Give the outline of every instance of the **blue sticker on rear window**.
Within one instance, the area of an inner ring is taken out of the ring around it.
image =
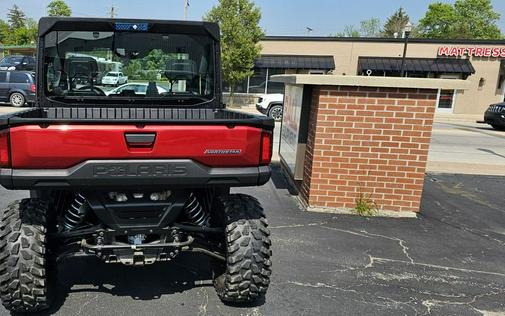
[[[115,23],[115,30],[118,31],[137,31],[142,32],[148,31],[149,26],[148,23]]]

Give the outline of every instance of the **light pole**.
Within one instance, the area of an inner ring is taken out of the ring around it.
[[[400,76],[403,77],[405,76],[405,67],[407,50],[409,37],[412,31],[413,25],[409,22],[405,25],[404,32],[404,48],[402,61],[401,66]]]

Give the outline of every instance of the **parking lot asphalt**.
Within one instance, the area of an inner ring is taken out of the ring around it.
[[[428,171],[433,172],[459,173],[474,174],[500,175],[505,176],[505,132],[494,130],[488,124],[478,124],[474,122],[440,121],[434,123],[428,161]]]
[[[68,259],[59,266],[57,304],[48,314],[69,315],[286,315],[503,315],[505,310],[505,201],[503,193],[505,178],[488,176],[448,175],[427,175],[421,213],[418,219],[367,218],[361,217],[303,212],[289,192],[278,167],[274,167],[274,178],[264,187],[235,190],[258,197],[265,209],[270,222],[273,242],[273,273],[271,286],[265,301],[254,306],[242,307],[223,305],[215,294],[208,271],[210,261],[204,256],[182,255],[172,262],[137,268],[105,264],[94,258]],[[26,192],[11,192],[0,189],[0,207],[4,207],[12,200],[26,196]],[[8,314],[2,308],[0,314]]]

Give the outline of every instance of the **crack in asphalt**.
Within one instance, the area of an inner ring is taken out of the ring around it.
[[[476,303],[478,298],[482,298],[488,296],[492,296],[501,294],[505,293],[505,289],[501,289],[501,290],[475,295],[468,301],[463,302],[459,302],[443,300],[430,299],[422,301],[422,305],[426,307],[427,309],[426,313],[423,315],[427,315],[431,313],[431,309],[433,306],[440,305],[462,305],[467,306],[480,313],[484,314],[483,312],[475,308],[472,304]]]
[[[295,224],[285,225],[273,226],[269,226],[269,229],[277,229],[296,228],[300,228],[309,227],[322,226],[328,224],[332,221],[338,219],[337,217],[333,217],[325,221],[316,222],[305,224]]]
[[[415,316],[420,313],[412,303],[416,300],[412,297],[408,302],[400,301],[390,298],[376,295],[374,297],[383,302],[382,304],[379,302],[368,300],[365,298],[373,296],[373,293],[360,292],[354,289],[339,287],[335,285],[320,282],[316,283],[305,283],[294,281],[288,281],[287,283],[292,285],[311,288],[326,289],[348,293],[354,294],[358,296],[358,299],[353,298],[349,298],[356,302],[360,302],[366,304],[388,308],[391,308],[392,304],[396,309],[399,305],[404,306],[413,311]],[[333,300],[340,303],[341,302],[335,299],[342,299],[342,296],[336,296],[323,294],[322,296]]]
[[[482,311],[473,306],[480,299],[484,297],[491,296],[500,295],[505,293],[505,288],[493,288],[493,291],[470,296],[463,294],[452,294],[436,293],[428,291],[417,291],[420,295],[440,297],[445,299],[429,298],[431,299],[420,299],[412,298],[408,301],[399,301],[392,298],[376,295],[372,293],[363,292],[347,287],[342,287],[331,284],[319,282],[315,283],[292,281],[288,281],[287,284],[308,288],[327,289],[358,295],[358,299],[352,298],[348,298],[354,301],[387,308],[391,308],[390,302],[396,308],[400,305],[407,307],[413,311],[417,315],[421,313],[413,303],[419,301],[425,310],[421,315],[427,315],[432,313],[432,309],[436,306],[451,305],[459,305],[468,307],[475,311],[485,315],[492,312]],[[482,273],[496,275],[501,275],[492,272],[435,265],[419,263],[413,263],[419,265],[446,270],[453,270],[461,272],[474,273]],[[406,264],[413,264],[407,261],[402,261],[370,256],[370,263],[363,268],[373,267],[375,262],[383,261],[384,262],[398,262]],[[324,294],[321,296],[332,299],[342,299],[342,296],[336,296]],[[366,300],[366,297],[374,297],[386,303],[374,301]],[[458,299],[463,299],[463,301],[458,301]]]
[[[288,281],[285,283],[289,284],[303,287],[314,288],[324,288],[329,289],[346,292],[358,294],[362,294],[359,291],[352,289],[338,287],[338,286],[325,283],[317,282],[319,283],[305,283],[294,281]]]
[[[386,258],[369,256],[370,260],[369,264],[364,267],[366,268],[370,268],[374,267],[375,262],[385,262],[396,263],[409,264],[419,266],[427,267],[435,269],[439,269],[447,271],[456,271],[466,273],[482,274],[496,276],[505,277],[504,273],[495,272],[471,269],[460,268],[448,266],[433,264],[418,262],[413,262]]]
[[[370,236],[365,234],[349,230],[347,230],[331,227],[326,226],[322,226],[322,228],[335,231],[346,233],[363,237],[368,238],[370,238]]]
[[[400,238],[396,237],[387,236],[378,234],[370,233],[364,230],[357,232],[349,230],[345,230],[331,227],[324,226],[320,226],[323,228],[335,231],[337,231],[350,234],[359,236],[367,238],[376,237],[382,238],[398,242],[398,244],[401,248],[403,253],[408,260],[412,263],[414,263],[413,259],[410,255],[408,251],[409,249],[410,248],[405,245],[406,241]]]
[[[207,315],[207,309],[209,302],[209,296],[207,291],[205,288],[201,288],[200,291],[203,292],[203,302],[198,306],[199,312],[198,311],[198,316],[202,316]]]
[[[392,241],[397,243],[406,259],[402,260],[378,257],[372,255],[368,255],[369,262],[361,267],[350,267],[345,266],[341,269],[337,269],[330,271],[321,271],[324,272],[340,272],[359,271],[376,268],[376,264],[391,263],[405,264],[446,271],[454,271],[463,273],[488,275],[501,277],[505,277],[504,273],[472,269],[462,268],[426,263],[415,261],[409,251],[410,250],[405,240],[398,237],[372,233],[365,230],[356,231],[324,226],[331,221],[324,221],[320,222],[307,224],[297,224],[273,227],[274,228],[293,228],[314,226],[318,226],[324,229],[335,231],[365,238],[381,238]],[[432,313],[432,308],[438,305],[464,305],[480,313],[472,304],[476,302],[479,298],[505,293],[505,289],[498,289],[498,290],[473,296],[468,300],[463,302],[453,301],[468,297],[464,294],[448,294],[423,291],[417,292],[421,295],[439,297],[427,299],[420,301],[422,306],[426,308],[425,315]],[[350,293],[358,295],[359,299],[354,301],[380,306],[389,307],[376,302],[367,301],[362,298],[364,294],[354,289],[342,287],[326,283],[305,283],[294,281],[289,281],[288,284],[305,287],[328,289]],[[375,296],[378,298],[399,304],[403,304],[411,308],[417,316],[421,312],[414,306],[412,306],[412,301],[406,302],[401,302],[388,298]],[[480,234],[464,227],[454,227],[465,231],[494,241],[503,244],[500,240],[496,240],[488,235],[482,236],[482,231]],[[453,227],[450,223],[433,218],[443,224]],[[370,275],[374,280],[378,276]]]
[[[495,238],[491,236],[485,231],[470,228],[459,223],[451,223],[445,220],[445,218],[438,218],[420,213],[420,217],[432,220],[451,227],[455,229],[461,230],[482,238],[493,241],[503,246],[505,242],[499,239]],[[441,204],[439,201],[435,201],[435,204],[442,209],[449,212],[449,209]]]
[[[90,304],[92,301],[96,300],[99,296],[99,294],[95,294],[95,295],[85,302],[79,307],[79,309],[75,315],[81,315],[81,314],[86,306]]]
[[[413,259],[408,252],[409,249],[410,248],[405,245],[406,241],[397,237],[393,237],[377,234],[369,233],[364,230],[360,231],[370,236],[373,236],[387,239],[395,241],[397,241],[399,245],[402,249],[402,251],[407,258],[409,259],[410,263],[414,264],[414,260]]]

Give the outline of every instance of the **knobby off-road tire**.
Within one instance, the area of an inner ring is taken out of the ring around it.
[[[48,206],[45,201],[38,199],[25,199],[13,203],[1,213],[0,224],[0,294],[2,303],[9,311],[17,313],[36,312],[49,308],[51,302],[49,292],[52,262],[48,259],[46,234],[47,230],[47,215]]]
[[[238,194],[234,195],[225,195],[218,199],[224,213],[227,255],[227,260],[224,273],[215,278],[214,283],[217,293],[222,301],[230,303],[252,303],[264,297],[269,286],[271,273],[271,244],[268,226],[262,207],[256,199],[246,195]]]

